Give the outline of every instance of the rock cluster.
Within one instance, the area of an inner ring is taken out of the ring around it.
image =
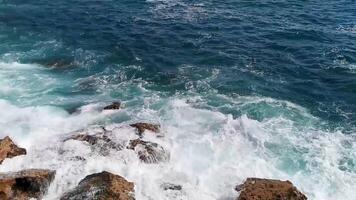
[[[169,153],[162,146],[155,142],[147,141],[144,134],[146,130],[151,133],[160,133],[161,126],[158,124],[153,124],[141,122],[128,125],[136,129],[136,134],[131,135],[122,141],[117,140],[111,135],[114,131],[108,131],[103,127],[92,135],[83,130],[73,133],[62,141],[63,143],[72,140],[80,141],[89,145],[94,152],[104,155],[112,151],[131,150],[135,152],[142,163],[149,164],[157,163],[169,160]],[[89,175],[80,181],[76,187],[62,195],[60,200],[79,200],[83,199],[92,200],[134,200],[134,183],[128,181],[122,177],[106,171]],[[45,194],[49,186],[54,179],[55,175],[55,171],[44,169],[29,169],[16,172],[0,173],[0,199],[11,199],[18,200],[41,199]],[[254,178],[249,178],[242,184],[238,185],[235,189],[240,193],[237,200],[307,200],[307,197],[296,188],[291,182],[278,180]],[[18,147],[9,137],[0,140],[0,165],[4,159],[26,154],[26,149]],[[171,183],[163,183],[161,186],[162,192],[175,193],[184,192],[183,186]],[[103,110],[116,110],[121,108],[121,102],[115,102],[103,108]],[[73,154],[73,159],[78,160],[84,160],[86,159]],[[155,134],[157,140],[159,136]]]
[[[102,132],[96,133],[91,135],[82,131],[78,132],[80,133],[75,133],[69,137],[63,140],[64,142],[70,140],[75,140],[85,142],[94,148],[98,149],[98,153],[104,155],[111,149],[119,151],[119,150],[128,149],[132,150],[136,152],[140,160],[146,163],[156,163],[168,160],[169,154],[162,146],[156,143],[148,141],[143,140],[141,137],[136,139],[130,140],[125,144],[114,142],[107,134],[107,129],[103,128]],[[152,124],[146,123],[137,123],[135,124],[131,124],[130,126],[138,127],[138,129],[143,131],[147,129],[148,130],[156,132],[159,131],[159,125]],[[139,131],[139,136],[141,136]]]

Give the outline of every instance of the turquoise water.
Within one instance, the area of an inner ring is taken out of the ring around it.
[[[0,136],[9,135],[30,151],[28,156],[4,162],[0,170],[21,169],[27,166],[57,169],[57,177],[46,198],[55,199],[63,192],[74,186],[84,175],[105,169],[121,174],[136,184],[137,199],[234,199],[237,194],[233,190],[235,185],[252,176],[283,179],[289,179],[311,199],[353,199],[356,195],[353,188],[356,183],[356,5],[354,1],[241,1],[237,0],[215,1],[156,0],[140,1],[80,0],[52,1],[0,0]],[[136,162],[132,163],[123,162],[121,158],[134,159],[131,154],[100,156],[87,153],[87,147],[69,143],[65,148],[72,153],[88,157],[88,163],[69,162],[66,156],[57,155],[55,138],[82,128],[93,129],[97,124],[112,127],[121,126],[136,121],[148,121],[161,123],[165,135],[164,139],[158,141],[170,151],[171,157],[169,162],[152,166]],[[160,183],[166,180],[177,181],[186,189],[178,194],[167,194],[159,190]],[[100,107],[118,99],[126,105],[123,110],[115,112],[100,112]],[[43,141],[45,145],[38,145],[38,141]]]

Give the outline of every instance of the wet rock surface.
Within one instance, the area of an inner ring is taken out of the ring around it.
[[[63,140],[65,141],[62,142],[65,142],[69,140],[74,140],[81,141],[85,142],[94,147],[100,149],[100,151],[104,152],[110,150],[108,149],[121,150],[123,147],[119,144],[118,144],[113,141],[106,135],[105,136],[105,131],[102,133],[91,135],[84,133],[73,135]]]
[[[140,140],[142,139],[136,139],[130,141],[128,148],[134,150],[138,155],[139,159],[146,163],[155,163],[168,160],[169,158],[169,154],[164,149],[164,148],[156,143]]]
[[[50,184],[53,180],[55,175],[55,171],[42,169],[28,169],[30,170],[25,170],[17,172],[4,173],[0,173],[0,199],[28,200],[32,198],[41,199],[46,192]]]
[[[71,191],[64,194],[61,198],[61,200],[80,200],[84,199],[89,200],[135,200],[134,193],[134,184],[131,182],[129,182],[122,177],[118,175],[113,174],[109,172],[103,171],[103,172],[90,175],[86,176],[84,179],[79,182],[78,186]]]
[[[130,124],[130,126],[136,128],[139,135],[142,135],[145,131],[146,130],[153,131],[151,132],[159,133],[160,131],[160,125],[156,124],[144,123],[140,122],[142,123],[138,123]]]
[[[109,105],[104,107],[103,109],[106,110],[117,110],[121,108],[121,102],[113,102],[113,103]]]
[[[0,164],[2,163],[4,159],[9,158],[10,158],[21,155],[26,155],[26,149],[18,147],[10,138],[8,136],[0,140]]]
[[[307,197],[302,193],[289,181],[284,181],[268,179],[253,178],[249,178],[242,184],[237,186],[235,189],[240,192],[240,194],[237,200],[307,200]]]

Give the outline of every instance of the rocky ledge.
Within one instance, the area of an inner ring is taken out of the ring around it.
[[[252,178],[248,178],[243,184],[239,185],[235,188],[240,194],[237,200],[307,200],[307,197],[302,193],[289,181],[284,181],[268,179]]]
[[[142,122],[140,123],[130,124],[130,126],[136,128],[139,135],[141,135],[146,131],[144,130],[148,130],[151,131],[155,133],[159,133],[160,131],[160,125],[158,124],[142,123]]]
[[[87,176],[79,182],[78,186],[71,191],[65,194],[61,198],[61,200],[77,200],[81,199],[92,200],[134,200],[134,184],[131,182],[129,182],[122,177],[105,171]]]
[[[47,190],[55,175],[55,171],[40,169],[30,169],[16,172],[4,173],[0,173],[0,199],[6,199],[27,200],[33,198],[37,199],[41,199]]]
[[[4,159],[9,158],[10,158],[21,155],[25,155],[26,153],[26,149],[18,147],[10,138],[11,137],[6,136],[6,137],[0,140],[0,164],[2,163]]]
[[[102,155],[107,155],[111,150],[120,151],[124,149],[134,150],[140,160],[146,163],[155,163],[167,161],[170,157],[169,152],[165,150],[162,146],[157,143],[143,140],[142,137],[131,139],[118,141],[114,139],[115,137],[111,131],[107,131],[105,127],[101,127],[98,131],[93,134],[87,133],[86,130],[81,130],[64,139],[63,142],[71,140],[75,140],[79,141],[84,142],[92,147],[92,149]],[[160,125],[151,124],[147,123],[137,123],[135,124],[129,125],[135,127],[139,130],[148,130],[156,132],[159,131]]]

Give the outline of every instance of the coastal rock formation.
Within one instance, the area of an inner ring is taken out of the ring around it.
[[[11,137],[6,136],[6,137],[0,140],[0,164],[2,163],[4,159],[9,158],[10,158],[21,155],[26,155],[26,149],[18,147],[10,138]]]
[[[131,136],[118,139],[117,136],[118,132],[113,132],[108,130],[104,127],[100,127],[100,129],[92,130],[81,130],[72,134],[72,135],[62,140],[66,142],[70,140],[74,140],[83,142],[89,145],[92,151],[98,152],[102,155],[107,155],[113,151],[119,151],[125,149],[129,149],[134,151],[138,156],[140,160],[146,163],[155,163],[168,160],[169,158],[169,153],[160,145],[154,142],[145,141],[140,138],[135,139]]]
[[[109,105],[104,107],[103,109],[106,110],[117,110],[121,108],[121,102],[113,102],[113,103]]]
[[[105,171],[87,176],[79,182],[78,186],[71,191],[64,194],[61,198],[61,200],[79,200],[83,199],[90,200],[134,200],[134,184],[131,182],[129,182],[122,177]]]
[[[137,123],[133,124],[130,124],[130,126],[136,128],[138,132],[139,135],[142,135],[143,134],[145,130],[147,130],[157,133],[161,132],[160,131],[160,125],[156,124],[142,123]]]
[[[17,172],[5,173],[0,173],[0,199],[9,199],[24,200],[28,200],[32,198],[39,199],[42,197],[47,190],[55,175],[55,171],[40,169],[28,169],[30,170],[25,170]]]
[[[100,152],[104,153],[110,149],[121,150],[123,147],[119,144],[118,144],[113,141],[107,136],[106,137],[105,133],[102,133],[91,135],[85,133],[81,133],[81,134],[74,135],[70,137],[65,139],[64,142],[70,140],[74,140],[86,142],[90,145],[94,147],[94,148],[98,148]]]
[[[139,159],[146,163],[156,163],[158,162],[167,160],[169,158],[169,154],[164,150],[164,148],[156,143],[148,142],[149,141],[144,141],[140,139],[136,139],[130,141],[128,148],[134,150],[138,155]]]
[[[307,200],[307,197],[303,194],[289,181],[284,181],[268,179],[248,178],[243,184],[239,185],[235,188],[237,191],[241,192],[237,200]]]

